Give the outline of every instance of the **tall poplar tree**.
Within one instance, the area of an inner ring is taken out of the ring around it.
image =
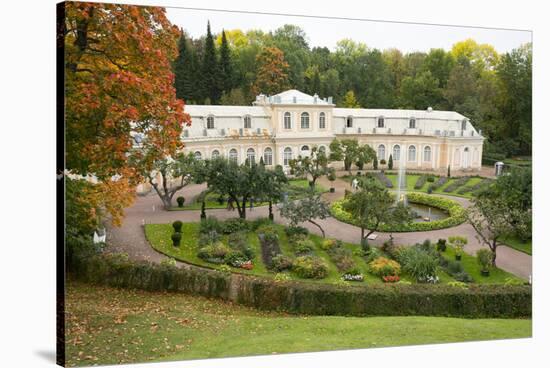
[[[220,74],[221,88],[224,93],[229,93],[233,87],[234,81],[234,77],[232,64],[230,51],[228,42],[226,37],[225,30],[222,30],[222,36],[220,50],[220,62],[219,66]]]

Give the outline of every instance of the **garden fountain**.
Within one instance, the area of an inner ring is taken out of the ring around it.
[[[407,189],[405,165],[400,164],[398,169],[397,188],[397,192],[396,201],[398,202],[402,202],[405,206],[407,205],[406,194]]]

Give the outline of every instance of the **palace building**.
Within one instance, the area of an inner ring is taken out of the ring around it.
[[[184,130],[182,138],[185,144],[185,151],[194,153],[197,158],[202,159],[224,156],[239,163],[247,160],[257,162],[262,156],[266,165],[281,165],[287,167],[291,159],[301,155],[308,155],[313,146],[328,150],[333,139],[357,139],[360,144],[368,144],[376,151],[378,160],[388,160],[391,153],[395,169],[403,165],[410,170],[446,170],[449,165],[452,170],[472,171],[481,169],[481,159],[484,139],[465,116],[452,111],[419,110],[336,108],[331,97],[325,99],[295,90],[289,90],[273,96],[258,95],[251,106],[186,105],[185,109],[192,119],[192,125]]]

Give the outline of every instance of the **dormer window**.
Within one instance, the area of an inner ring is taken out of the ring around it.
[[[215,129],[214,121],[214,117],[210,115],[210,116],[207,117],[207,129]]]
[[[251,121],[251,117],[252,116],[248,115],[244,117],[244,128],[247,129],[251,129],[252,127]]]
[[[353,118],[352,116],[348,116],[346,119],[346,127],[348,128],[352,128],[353,126]]]
[[[377,122],[378,122],[377,126],[379,127],[377,128],[384,128],[385,124],[384,126],[385,122],[384,117],[378,117]]]
[[[416,127],[416,119],[413,117],[411,117],[409,121],[409,128],[411,129],[415,129]]]
[[[285,112],[284,115],[284,129],[291,129],[292,127],[291,119],[291,115],[290,112]]]

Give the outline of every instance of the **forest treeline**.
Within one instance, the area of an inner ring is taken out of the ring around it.
[[[532,48],[530,43],[500,55],[490,44],[478,44],[475,40],[469,39],[454,44],[450,51],[435,49],[425,52],[404,53],[397,49],[379,50],[348,38],[339,41],[334,51],[324,47],[310,47],[305,33],[299,26],[287,25],[270,32],[255,30],[244,32],[238,29],[222,31],[219,35],[212,34],[209,23],[205,35],[199,38],[191,38],[182,30],[178,45],[179,55],[173,64],[177,96],[189,104],[249,105],[259,93],[270,95],[292,88],[323,97],[333,96],[335,105],[345,107],[423,109],[430,106],[434,109],[456,111],[470,118],[475,127],[482,131],[487,140],[484,149],[484,158],[496,160],[517,155],[531,155],[531,120]]]

